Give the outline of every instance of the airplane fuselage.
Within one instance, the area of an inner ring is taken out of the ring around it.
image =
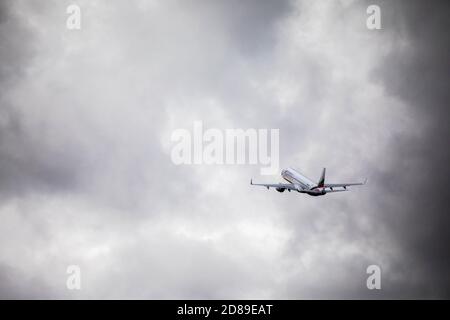
[[[348,186],[362,185],[366,183],[367,179],[363,182],[339,183],[325,183],[326,168],[324,168],[320,177],[317,183],[308,178],[293,168],[289,168],[281,170],[281,177],[290,183],[253,183],[252,178],[250,181],[250,185],[262,186],[268,189],[272,188],[281,193],[285,191],[296,191],[300,193],[305,193],[312,196],[320,196],[331,193],[346,191]]]
[[[302,192],[312,196],[318,196],[326,194],[325,189],[317,187],[317,183],[314,182],[291,167],[286,169],[282,170],[281,175],[285,180],[295,185],[298,192]]]

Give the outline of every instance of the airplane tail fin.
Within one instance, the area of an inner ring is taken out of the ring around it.
[[[324,167],[320,178],[320,179],[318,183],[318,187],[323,187],[325,182],[326,167],[325,169]]]

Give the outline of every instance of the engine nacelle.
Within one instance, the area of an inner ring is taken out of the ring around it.
[[[279,192],[284,192],[285,190],[285,188],[278,187],[275,189]]]

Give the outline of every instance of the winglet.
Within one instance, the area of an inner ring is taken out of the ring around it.
[[[366,177],[365,180],[363,184],[365,185],[367,183],[368,179]]]
[[[251,178],[250,185],[253,185],[252,180]]]

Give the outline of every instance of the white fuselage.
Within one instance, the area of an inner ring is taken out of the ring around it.
[[[347,187],[351,186],[362,185],[366,183],[367,179],[363,182],[339,183],[325,183],[326,168],[323,168],[321,175],[317,182],[315,182],[308,178],[292,167],[281,170],[281,177],[290,183],[253,183],[252,178],[250,181],[251,185],[263,186],[268,189],[273,188],[280,193],[286,190],[290,192],[295,191],[313,196],[322,196],[328,193],[347,191]]]
[[[282,170],[281,175],[285,180],[295,185],[298,191],[305,190],[309,191],[308,194],[313,195],[321,195],[325,194],[323,189],[317,187],[317,183],[314,182],[291,167],[286,169]]]
[[[295,185],[297,185],[303,189],[310,189],[316,186],[316,183],[315,183],[294,169],[292,168],[282,169],[281,175],[285,180]]]

